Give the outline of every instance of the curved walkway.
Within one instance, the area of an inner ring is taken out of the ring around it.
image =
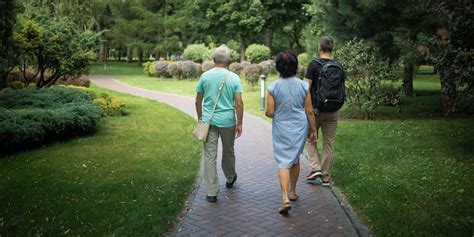
[[[298,201],[292,203],[292,209],[289,216],[280,216],[277,211],[280,205],[281,197],[276,165],[272,153],[271,124],[257,117],[246,113],[244,117],[243,133],[241,138],[237,139],[235,144],[236,158],[236,170],[239,175],[233,189],[226,189],[222,171],[218,169],[220,185],[220,190],[217,203],[210,203],[205,200],[204,183],[200,177],[194,194],[189,198],[183,217],[175,226],[169,236],[369,236],[368,232],[347,204],[340,197],[340,193],[336,187],[329,188],[307,184],[302,178],[307,171],[303,164],[297,190],[300,197]],[[119,82],[110,77],[97,76],[90,79],[101,87],[155,100],[175,107],[195,118],[194,99],[189,97],[153,91],[129,86]]]

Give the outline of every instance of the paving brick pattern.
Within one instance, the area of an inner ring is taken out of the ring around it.
[[[184,217],[168,235],[173,236],[335,236],[367,236],[357,218],[350,218],[354,213],[347,214],[350,209],[341,204],[331,188],[324,187],[308,184],[302,178],[309,170],[303,164],[297,188],[299,196],[298,201],[292,203],[292,208],[288,216],[280,216],[277,211],[280,206],[281,198],[277,172],[278,170],[272,154],[271,124],[255,116],[244,114],[243,136],[236,140],[235,146],[236,156],[236,170],[238,174],[238,179],[233,189],[226,189],[223,174],[218,163],[220,190],[217,203],[210,203],[205,200],[205,188],[203,180],[199,179],[195,194],[188,201]],[[108,77],[92,77],[91,79],[99,86],[159,101],[173,106],[194,117],[195,113],[193,98],[158,92],[128,86]]]

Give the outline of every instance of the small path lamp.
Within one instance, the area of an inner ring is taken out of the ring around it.
[[[262,74],[259,76],[261,84],[260,103],[260,111],[264,111],[265,107],[265,81],[267,77],[267,75],[266,74]]]

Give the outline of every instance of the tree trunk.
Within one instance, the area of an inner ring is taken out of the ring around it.
[[[143,55],[144,53],[142,49],[139,49],[138,52],[138,65],[141,66],[143,62]]]
[[[118,61],[121,61],[122,51],[121,47],[118,51],[118,56],[117,54],[118,58],[117,57]]]
[[[414,67],[413,63],[405,63],[404,66],[404,72],[403,87],[404,93],[408,96],[412,96],[413,94],[413,77]]]
[[[439,70],[441,75],[440,74],[441,86],[441,98],[443,113],[444,116],[448,116],[453,114],[454,112],[455,114],[455,103],[457,95],[456,89],[454,84],[449,82],[448,80],[443,80],[444,76],[443,75],[442,70]]]
[[[245,60],[245,48],[246,48],[244,36],[241,35],[240,38],[240,62],[246,61]]]
[[[106,61],[107,55],[107,51],[105,41],[102,41],[100,46],[99,57],[99,61],[100,63],[104,63]]]
[[[266,42],[266,46],[270,49],[270,53],[269,58],[270,56],[270,59],[273,54],[273,49],[272,45],[273,41],[273,36],[274,34],[273,29],[268,29],[265,41]]]
[[[127,47],[127,63],[131,63],[132,61],[132,49],[129,47]]]
[[[159,52],[155,52],[155,61],[159,61],[160,59],[160,53]]]

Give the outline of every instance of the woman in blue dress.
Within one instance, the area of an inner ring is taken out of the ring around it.
[[[290,200],[295,202],[298,198],[296,190],[296,185],[300,170],[299,156],[303,150],[306,141],[309,125],[311,128],[310,140],[314,143],[316,142],[316,125],[309,89],[308,83],[296,77],[298,65],[297,57],[289,51],[285,51],[278,54],[276,60],[276,69],[281,77],[268,87],[268,98],[267,103],[266,116],[273,118],[272,125],[272,130],[273,150],[276,162],[279,168],[279,174],[282,196],[282,205],[279,210],[280,214],[286,214],[291,208]]]

